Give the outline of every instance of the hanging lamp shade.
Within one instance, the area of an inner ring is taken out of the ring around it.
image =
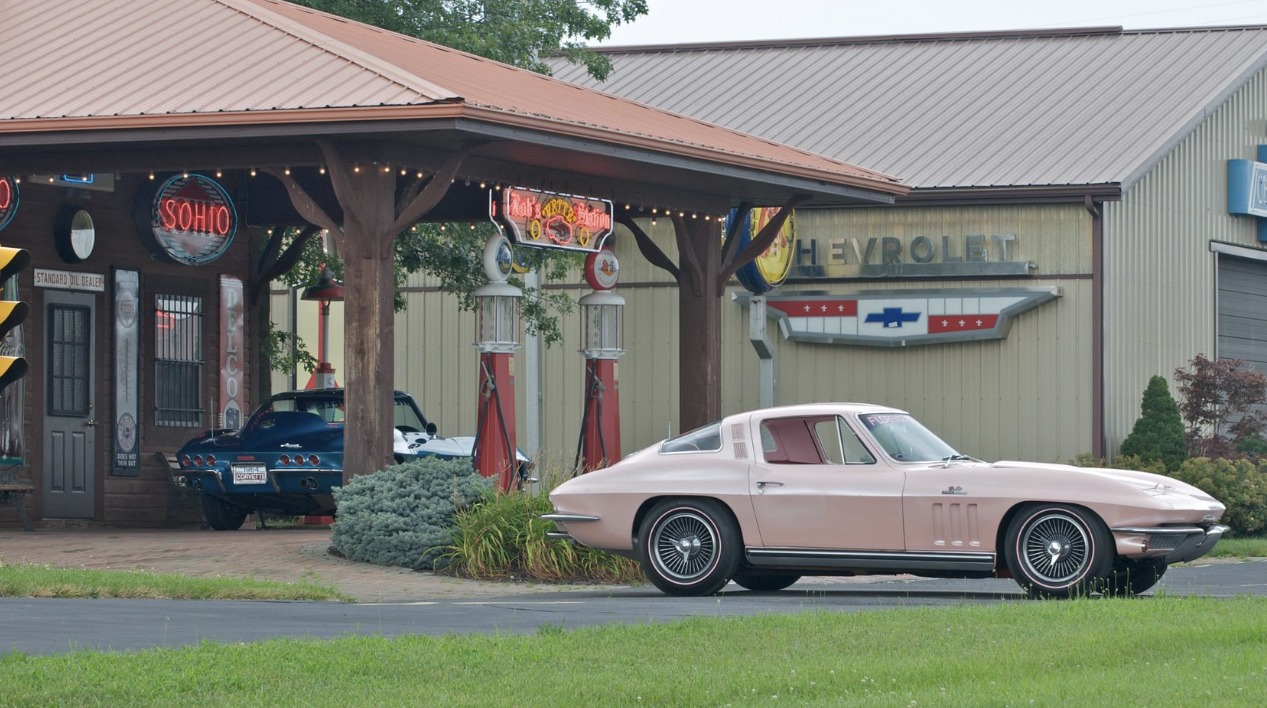
[[[312,301],[343,301],[345,293],[343,285],[335,279],[334,275],[329,268],[325,266],[316,282],[305,288],[301,296],[301,300]]]

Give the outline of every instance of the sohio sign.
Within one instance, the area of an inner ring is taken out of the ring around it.
[[[208,177],[196,174],[176,175],[165,181],[149,203],[144,224],[138,223],[142,238],[154,253],[186,265],[203,265],[220,257],[231,243],[238,227],[238,216],[228,193],[220,184]]]
[[[509,225],[517,245],[595,252],[599,250],[607,236],[612,232],[613,208],[611,201],[535,190],[519,187],[508,187],[503,190],[499,201],[495,192],[490,192],[490,218],[496,223]]]
[[[19,191],[17,179],[12,176],[0,175],[0,229],[4,228],[10,222],[17,210],[19,201]]]

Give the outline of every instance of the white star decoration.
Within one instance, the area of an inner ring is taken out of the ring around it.
[[[965,321],[961,319],[958,324],[959,324],[960,327],[962,327],[966,325],[966,323]]]
[[[980,319],[979,319],[976,321],[976,325],[979,327],[983,325],[983,321]]]

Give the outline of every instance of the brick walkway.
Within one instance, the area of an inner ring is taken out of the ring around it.
[[[148,530],[104,528],[42,529],[30,534],[17,529],[0,529],[0,562],[48,565],[56,567],[99,569],[135,569],[192,576],[237,576],[291,582],[306,578],[312,582],[332,585],[363,602],[395,602],[468,597],[487,597],[520,593],[551,592],[564,589],[557,585],[479,582],[349,561],[329,555],[330,530],[291,528],[259,530],[248,527],[232,532],[185,529]]]

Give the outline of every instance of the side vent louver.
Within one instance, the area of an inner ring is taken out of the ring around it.
[[[736,440],[745,440],[744,425],[741,423],[736,423],[732,425],[732,438]]]
[[[735,459],[747,459],[748,455],[746,443],[740,442],[734,442],[734,447]]]

